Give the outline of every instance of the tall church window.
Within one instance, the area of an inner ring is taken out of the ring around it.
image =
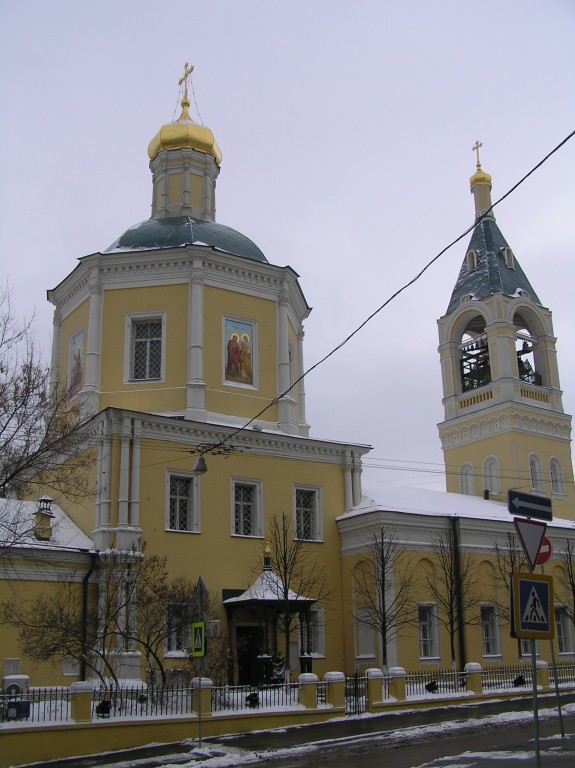
[[[562,495],[565,493],[562,472],[560,462],[555,458],[550,459],[550,471],[551,489],[553,494]]]
[[[482,605],[480,611],[481,629],[482,633],[483,657],[500,655],[499,631],[496,608],[492,605]]]
[[[303,488],[295,488],[295,506],[296,538],[303,540],[310,540],[314,541],[321,540],[322,536],[321,514],[320,503],[321,499],[320,494],[318,489]]]
[[[475,495],[475,480],[473,466],[467,462],[460,468],[460,492],[465,495]]]
[[[418,609],[419,641],[420,645],[420,659],[435,658],[439,657],[438,631],[436,613],[436,607],[432,604],[419,604]]]
[[[263,527],[261,503],[260,499],[261,495],[261,486],[259,483],[239,481],[233,481],[233,534],[241,536],[261,536]]]
[[[492,456],[486,459],[483,465],[483,476],[484,490],[488,491],[491,494],[499,494],[501,491],[501,487],[498,460]]]
[[[535,454],[531,454],[529,458],[529,471],[530,475],[531,489],[537,491],[544,491],[544,484],[540,458]]]
[[[149,317],[137,315],[128,316],[129,352],[129,362],[128,379],[134,381],[157,380],[162,379],[163,371],[164,333],[164,318],[160,316]]]
[[[468,272],[472,272],[476,270],[478,263],[477,256],[477,252],[471,249],[467,254],[467,264]]]
[[[491,371],[489,349],[484,319],[480,316],[475,316],[468,325],[462,337],[460,349],[460,368],[462,392],[466,392],[489,384],[492,380]]]

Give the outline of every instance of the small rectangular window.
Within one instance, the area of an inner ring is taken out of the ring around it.
[[[260,487],[258,483],[245,482],[241,481],[233,481],[233,534],[243,536],[262,536],[262,513],[260,499]]]

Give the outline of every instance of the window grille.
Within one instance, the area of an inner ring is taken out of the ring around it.
[[[249,536],[254,535],[255,529],[256,507],[256,487],[252,485],[236,483],[234,486],[234,533],[238,535],[244,535]]]
[[[317,540],[317,515],[316,490],[296,489],[296,535],[297,539],[312,540]]]
[[[132,327],[132,366],[131,379],[138,380],[161,379],[162,345],[162,321],[157,319],[134,321]]]
[[[169,526],[170,530],[187,531],[192,529],[191,522],[193,481],[192,478],[174,476],[170,476]]]

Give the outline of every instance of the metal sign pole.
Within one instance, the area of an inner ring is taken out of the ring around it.
[[[535,728],[535,746],[536,768],[541,768],[540,755],[539,730],[538,708],[537,689],[536,658],[536,640],[532,638],[531,643],[532,678],[533,698],[534,724]]]

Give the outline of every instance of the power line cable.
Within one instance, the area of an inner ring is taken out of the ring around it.
[[[574,130],[553,149],[505,193],[485,211],[475,219],[474,223],[440,251],[411,279],[390,296],[342,341],[323,357],[299,376],[290,386],[287,390],[271,400],[264,408],[243,425],[217,443],[198,446],[199,450],[193,452],[202,454],[216,452],[225,448],[226,444],[266,412],[269,408],[278,403],[281,399],[289,394],[300,381],[325,362],[345,345],[356,335],[375,317],[396,298],[420,279],[427,270],[444,254],[473,230],[492,210],[509,196],[565,144],[575,135]]]

